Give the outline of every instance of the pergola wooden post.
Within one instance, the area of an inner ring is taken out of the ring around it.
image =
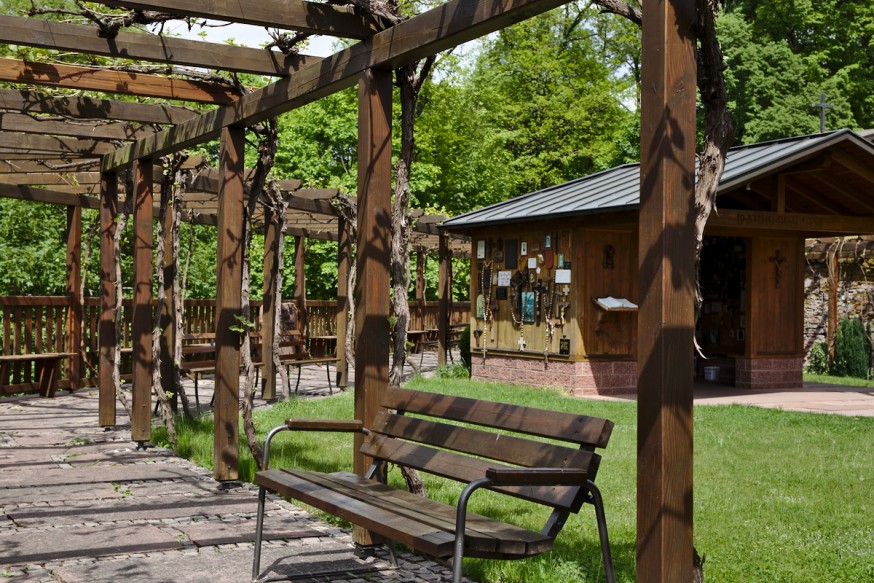
[[[277,299],[274,295],[275,282],[279,274],[278,263],[278,255],[281,251],[278,247],[278,235],[279,227],[276,214],[269,207],[264,210],[264,275],[261,321],[262,397],[265,401],[272,401],[276,399],[276,370],[273,359],[275,338],[275,325],[277,305]]]
[[[172,412],[176,412],[178,408],[178,393],[175,378],[175,351],[177,330],[176,325],[176,308],[175,301],[176,297],[172,290],[177,271],[177,257],[174,256],[173,249],[175,214],[173,204],[167,204],[164,225],[164,252],[162,269],[165,289],[164,301],[161,307],[160,322],[161,335],[159,344],[160,352],[160,377],[161,387],[165,394],[170,394],[169,400]]]
[[[295,275],[295,286],[294,288],[295,300],[299,309],[298,319],[298,329],[304,337],[308,337],[308,319],[306,289],[306,275],[305,271],[306,259],[306,234],[300,234],[295,239],[294,255]]]
[[[116,290],[116,275],[114,247],[118,204],[118,172],[108,172],[101,174],[100,238],[100,305],[99,328],[99,424],[103,427],[115,426],[116,420],[116,399],[113,372],[116,356],[116,341],[115,312],[117,295]]]
[[[357,302],[355,314],[355,377],[354,402],[355,418],[362,421],[366,427],[370,427],[375,417],[381,395],[388,383],[389,357],[389,317],[392,148],[391,136],[392,74],[391,70],[369,69],[360,74],[358,97],[358,229],[355,295]],[[354,470],[359,475],[363,475],[370,461],[360,454],[362,435],[355,434]],[[357,528],[353,530],[353,538],[357,544],[371,544],[368,531]]]
[[[241,326],[237,319],[241,314],[242,262],[243,256],[244,162],[245,128],[234,126],[222,129],[221,134],[219,212],[218,218],[216,315],[215,346],[216,359],[214,417],[214,478],[219,481],[236,480],[238,476],[238,434],[240,359],[241,334],[230,328]]]
[[[437,362],[438,366],[446,366],[446,356],[449,343],[449,312],[451,297],[451,260],[452,256],[447,236],[442,232],[439,238],[439,269],[438,292],[439,309],[438,322],[438,339]]]
[[[426,323],[425,304],[426,290],[425,269],[427,258],[424,250],[420,248],[416,252],[415,287],[415,299],[418,316],[419,328],[423,330],[427,329]]]
[[[346,339],[348,332],[348,314],[349,306],[348,289],[352,255],[352,244],[350,230],[346,220],[341,216],[338,220],[338,273],[337,296],[337,309],[335,329],[336,341],[336,355],[338,359],[336,367],[336,380],[337,386],[343,388],[348,386],[348,365],[346,355]]]
[[[696,3],[692,0],[672,0],[668,2],[645,2],[643,13],[640,233],[639,245],[640,273],[637,500],[637,582],[642,583],[685,583],[691,580],[693,563],[692,514],[693,427],[692,414],[694,311],[694,248],[695,234],[694,185],[696,72],[695,45]]]
[[[67,209],[66,254],[66,292],[69,302],[66,323],[66,351],[77,355],[70,358],[67,362],[67,377],[71,390],[79,389],[81,385],[82,358],[80,354],[82,314],[81,297],[82,207],[77,205],[69,205]]]
[[[153,355],[152,344],[152,331],[153,323],[151,303],[152,299],[153,199],[153,164],[151,159],[137,159],[133,165],[134,179],[134,267],[132,337],[133,361],[133,380],[131,414],[131,438],[142,446],[151,439],[151,400]]]

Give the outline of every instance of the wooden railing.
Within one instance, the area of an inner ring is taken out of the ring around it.
[[[0,297],[0,325],[2,329],[2,355],[56,352],[77,352],[76,348],[69,345],[66,329],[71,302],[69,297],[45,296],[21,297]],[[82,370],[83,384],[96,385],[96,374],[98,363],[99,298],[87,298],[84,303],[82,334],[82,345],[85,351]],[[183,315],[183,333],[214,332],[216,318],[215,299],[191,299],[185,301]],[[336,334],[337,301],[307,300],[310,336],[331,336]],[[37,389],[34,363],[19,363],[10,367],[7,379],[0,379],[0,385],[6,386],[6,392],[33,392]],[[411,319],[409,328],[415,330],[437,329],[439,302],[426,302],[424,306],[410,302]],[[121,347],[130,348],[132,307],[132,300],[127,299],[122,302]],[[450,324],[462,324],[468,321],[471,302],[454,302],[450,311]],[[252,317],[258,330],[261,301],[252,301]],[[70,386],[65,373],[59,383],[62,388]],[[122,370],[126,373],[130,363],[122,361]]]

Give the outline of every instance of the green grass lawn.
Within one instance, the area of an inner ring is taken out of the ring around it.
[[[859,378],[849,377],[841,377],[826,375],[817,375],[806,373],[802,376],[805,382],[812,382],[830,384],[863,387],[874,387],[874,381]]]
[[[739,406],[699,407],[695,411],[695,545],[706,556],[705,571],[708,582],[874,582],[874,419],[778,411]],[[572,399],[554,391],[449,379],[413,379],[407,388],[458,394],[610,418],[616,425],[596,480],[604,496],[618,581],[635,581],[636,404]],[[593,510],[588,506],[568,521],[551,553],[523,561],[465,560],[466,574],[483,581],[564,583],[604,581]],[[329,471],[351,467],[351,438],[339,434],[284,434],[278,438],[271,464]],[[328,398],[286,401],[256,415],[257,430],[262,434],[288,417],[352,418],[353,405],[351,392]],[[539,530],[547,514],[520,501],[488,492],[473,496],[472,509]],[[206,418],[177,428],[180,434],[180,453],[203,466],[212,467],[212,419]],[[461,491],[456,485],[428,481],[429,495],[449,502]],[[241,478],[251,480],[254,466],[245,445],[241,449]]]

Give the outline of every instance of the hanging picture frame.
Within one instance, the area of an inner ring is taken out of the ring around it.
[[[526,241],[522,241],[521,243],[520,241],[520,248],[519,252],[520,256],[526,256],[528,253],[528,246]]]
[[[522,292],[522,323],[533,323],[535,319],[535,292]]]

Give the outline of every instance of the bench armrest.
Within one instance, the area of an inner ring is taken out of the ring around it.
[[[485,476],[491,481],[490,485],[501,486],[555,485],[585,485],[589,478],[588,472],[582,469],[568,468],[488,468]]]
[[[269,454],[270,444],[275,435],[283,431],[290,430],[307,431],[340,432],[358,432],[366,434],[371,432],[363,426],[363,422],[358,420],[301,419],[287,419],[283,425],[277,426],[270,430],[265,439],[262,457],[262,469],[269,469]]]
[[[368,433],[361,420],[338,420],[316,419],[290,419],[286,420],[285,425],[289,430],[310,431],[339,432],[361,432]]]

